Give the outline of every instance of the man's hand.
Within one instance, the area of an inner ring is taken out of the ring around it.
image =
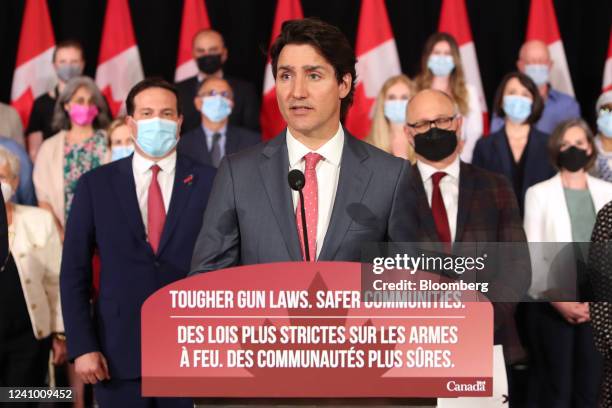
[[[98,352],[92,352],[81,355],[75,359],[75,373],[82,379],[84,383],[90,384],[94,384],[101,381],[110,379],[110,376],[106,360],[102,353]]]
[[[565,320],[571,324],[578,324],[586,322],[590,320],[590,317],[588,303],[572,302],[551,302],[551,305],[556,308],[558,312],[562,315]]]
[[[58,338],[54,336],[52,341],[53,361],[53,365],[62,365],[66,361],[67,355],[67,351],[66,344],[65,340]]]

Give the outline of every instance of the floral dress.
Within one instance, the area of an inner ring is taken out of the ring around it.
[[[65,219],[67,219],[78,181],[81,176],[86,172],[102,165],[107,154],[107,140],[104,131],[97,131],[93,136],[77,144],[70,144],[67,140],[64,145],[64,187],[65,209]]]

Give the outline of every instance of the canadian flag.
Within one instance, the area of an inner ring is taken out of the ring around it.
[[[206,7],[203,0],[185,0],[183,10],[181,31],[180,34],[177,63],[177,67],[175,73],[175,81],[178,82],[191,77],[197,75],[198,69],[195,61],[192,57],[192,41],[195,34],[199,31],[211,27]]]
[[[467,83],[472,85],[477,91],[483,116],[483,125],[484,135],[488,134],[488,126],[489,124],[486,101],[483,89],[477,57],[464,0],[443,0],[439,24],[439,31],[449,33],[455,38],[459,45],[462,64]]]
[[[604,92],[612,89],[612,28],[610,33],[608,53],[607,54],[607,58],[604,67],[603,79],[603,83],[602,88]]]
[[[574,96],[574,91],[564,49],[559,30],[552,0],[531,0],[528,22],[527,33],[527,41],[536,40],[540,40],[547,44],[548,48],[553,64],[550,74],[550,82],[552,87],[565,93]]]
[[[131,87],[144,78],[139,52],[136,43],[127,0],[108,0],[103,28],[102,38],[98,64],[96,72],[96,83],[108,101],[113,116],[117,115]]]
[[[384,0],[362,0],[356,43],[356,52],[358,61],[356,65],[357,80],[353,103],[345,120],[345,126],[353,135],[359,138],[365,138],[369,132],[372,118],[375,99],[385,81],[392,76],[399,75],[401,71],[398,53],[388,16]]]
[[[260,121],[263,141],[273,138],[286,127],[286,123],[279,110],[275,90],[275,79],[273,76],[270,56],[268,55],[264,78],[262,107],[260,113]],[[303,18],[303,12],[301,7],[300,0],[278,0],[275,13],[275,19],[273,25],[270,47],[280,33],[283,22],[290,20]]]
[[[16,64],[13,78],[11,94],[11,104],[19,112],[24,128],[27,127],[34,99],[48,91],[54,86],[57,80],[52,63],[52,57],[55,46],[55,40],[46,0],[26,0],[19,41]]]

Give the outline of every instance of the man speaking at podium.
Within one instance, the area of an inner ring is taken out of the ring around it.
[[[359,261],[362,242],[411,241],[409,216],[412,199],[407,194],[411,170],[408,162],[398,159],[351,136],[340,124],[352,102],[356,76],[354,51],[338,28],[316,19],[286,21],[270,50],[279,108],[288,125],[287,129],[267,143],[225,158],[219,168],[192,259],[191,274],[240,265],[273,262],[311,260],[332,261]],[[291,190],[287,174],[296,168],[303,173],[302,190],[304,211],[302,216],[300,193]],[[308,234],[304,239],[304,223]]]

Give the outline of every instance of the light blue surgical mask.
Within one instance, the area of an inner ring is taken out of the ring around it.
[[[513,122],[519,124],[523,123],[529,116],[531,114],[532,100],[524,96],[516,95],[505,95],[503,98],[503,109],[507,117]]]
[[[447,76],[452,72],[455,67],[455,64],[451,55],[431,55],[428,60],[427,66],[432,72],[436,76],[442,77]]]
[[[408,100],[406,99],[396,99],[394,100],[386,100],[384,103],[384,114],[387,119],[393,123],[400,124],[406,123],[406,111]]]
[[[597,124],[599,130],[604,136],[608,138],[612,138],[612,111],[608,112],[603,112],[598,115]]]
[[[125,158],[129,156],[133,153],[134,149],[133,145],[128,145],[130,146],[113,146],[111,149],[111,161],[114,161],[119,160]]]
[[[221,95],[215,95],[213,96],[206,96],[202,98],[201,113],[205,115],[207,118],[213,122],[220,122],[226,119],[230,114],[232,110],[231,101]]]
[[[143,152],[152,157],[162,157],[169,153],[176,145],[178,141],[177,136],[178,130],[178,126],[175,121],[154,117],[156,118],[145,119],[137,121],[137,133],[136,142]]]
[[[550,73],[549,66],[544,64],[526,64],[525,67],[525,74],[531,78],[537,86],[539,86],[547,84],[549,80],[549,75]]]

